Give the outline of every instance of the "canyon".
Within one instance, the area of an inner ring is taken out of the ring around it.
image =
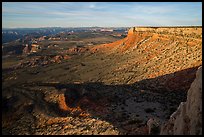
[[[159,134],[161,129],[161,134],[201,134],[201,131],[189,130],[186,132],[181,132],[183,125],[191,125],[196,126],[193,122],[197,123],[202,122],[200,115],[203,112],[198,111],[199,117],[195,118],[198,114],[190,114],[194,107],[190,102],[196,98],[201,98],[195,105],[200,107],[202,93],[200,87],[191,85],[202,82],[201,74],[196,74],[196,72],[201,73],[201,69],[197,70],[202,65],[202,27],[190,27],[134,27],[130,28],[126,37],[110,43],[72,47],[67,47],[62,50],[56,55],[46,55],[39,53],[31,55],[19,55],[16,62],[17,56],[3,61],[2,80],[2,128],[3,134],[22,135],[92,135],[136,135]],[[178,125],[182,118],[176,118],[174,126],[169,126],[168,121],[171,121],[171,117],[174,112],[179,113],[177,112],[185,109],[189,119],[193,119],[188,124]],[[154,119],[158,124],[158,128],[155,132],[151,133],[147,124],[150,119]],[[186,101],[187,108],[181,106],[177,111],[180,103]],[[199,88],[199,94],[196,94],[196,88]],[[57,47],[52,51],[58,51]],[[198,77],[199,82],[194,79]],[[189,97],[191,94],[196,96]]]

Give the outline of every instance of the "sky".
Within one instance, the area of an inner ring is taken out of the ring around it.
[[[202,2],[2,2],[2,28],[27,28],[50,27],[91,27],[95,26],[102,27],[122,27],[145,26],[202,26]]]

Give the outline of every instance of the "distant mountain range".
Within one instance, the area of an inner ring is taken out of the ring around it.
[[[94,30],[107,29],[111,29],[119,31],[120,30],[127,30],[127,27],[120,27],[116,28],[110,27],[107,28],[103,27],[82,27],[72,28],[54,27],[47,27],[43,28],[3,28],[2,31],[2,44],[5,43],[13,41],[18,39],[22,39],[22,38],[27,35],[40,36],[38,37],[43,36],[54,35],[61,32],[68,32],[73,31],[77,32],[87,30]]]

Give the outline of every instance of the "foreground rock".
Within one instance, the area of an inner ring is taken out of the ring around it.
[[[187,101],[186,102],[182,102],[178,108],[177,111],[172,114],[168,122],[162,127],[161,134],[164,135],[201,135],[202,133],[202,67],[199,67],[198,72],[197,70],[196,78],[192,84],[188,92],[187,99]]]

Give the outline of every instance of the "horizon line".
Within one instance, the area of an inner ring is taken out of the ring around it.
[[[141,26],[138,25],[134,26],[125,26],[127,27],[123,26],[113,27],[97,26],[84,26],[78,27],[80,26],[76,27],[61,27],[57,26],[47,27],[11,27],[3,28],[2,26],[2,29],[33,29],[48,28],[124,28],[139,27],[162,27],[160,28],[165,27],[202,27],[202,25],[173,25],[159,26],[156,25],[152,26],[154,25],[149,26],[151,25]]]

